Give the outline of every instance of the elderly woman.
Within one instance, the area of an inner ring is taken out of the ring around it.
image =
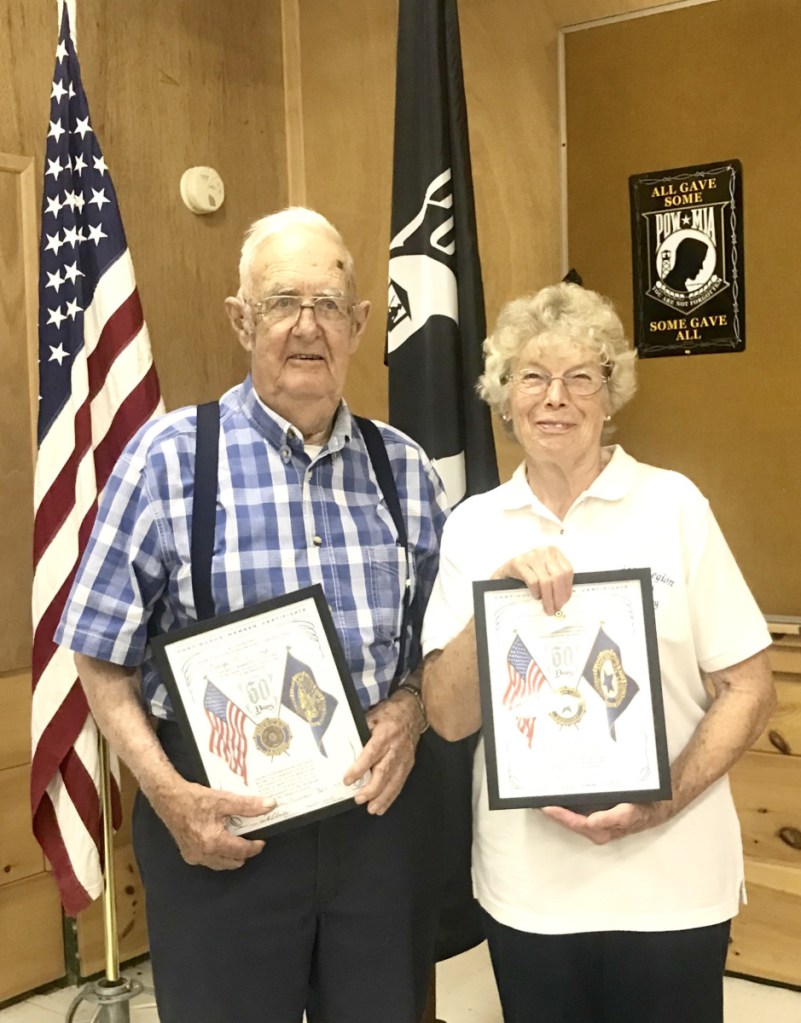
[[[763,729],[774,703],[766,626],[704,497],[686,477],[637,462],[618,445],[603,445],[604,424],[635,394],[634,356],[610,302],[576,285],[560,284],[507,304],[485,346],[485,371],[478,390],[520,443],[525,457],[509,482],[456,508],[444,531],[439,574],[424,622],[425,700],[432,727],[452,741],[475,732],[481,724],[471,582],[492,577],[521,579],[551,615],[570,597],[573,573],[647,566],[651,570],[673,795],[669,801],[620,805],[584,816],[563,808],[489,810],[483,743],[478,743],[474,771],[473,883],[483,914],[506,1023],[712,1023],[722,1019],[722,979],[730,927],[744,890],[740,834],[726,773]]]

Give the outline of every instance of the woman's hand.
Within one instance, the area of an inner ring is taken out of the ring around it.
[[[555,547],[539,547],[512,558],[493,573],[493,579],[511,578],[518,579],[525,583],[535,598],[541,600],[545,614],[555,614],[566,603],[572,593],[573,568],[561,550]]]
[[[543,807],[542,812],[562,826],[587,838],[595,844],[601,845],[609,842],[662,824],[674,815],[670,800],[639,804],[621,803],[607,810],[596,811],[585,816],[562,807]]]

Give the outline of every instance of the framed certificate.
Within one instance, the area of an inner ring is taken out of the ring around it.
[[[315,585],[230,614],[225,614],[151,640],[157,664],[172,699],[175,714],[200,777],[212,788],[274,798],[278,804],[272,812],[259,818],[230,818],[229,829],[234,834],[260,837],[353,807],[354,793],[365,784],[368,775],[347,787],[341,778],[360,753],[370,734],[320,585]]]
[[[647,568],[626,570],[575,575],[570,601],[555,615],[546,615],[524,584],[515,580],[482,581],[473,583],[481,702],[490,809],[560,805],[583,813],[621,803],[670,799],[671,792],[650,572]]]

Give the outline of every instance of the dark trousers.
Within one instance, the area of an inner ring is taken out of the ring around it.
[[[502,1004],[505,1023],[723,1023],[723,975],[731,921],[702,928],[665,932],[598,932],[556,935],[531,934],[506,927],[484,912],[484,920],[494,970]]]
[[[152,966],[161,1023],[300,1023],[304,1008],[311,1023],[418,1023],[423,1013],[432,964],[442,878],[434,867],[443,803],[429,751],[421,742],[415,767],[398,799],[383,817],[369,816],[363,806],[269,838],[263,851],[236,871],[217,871],[185,864],[167,830],[140,793],[134,809],[134,844],[145,888]],[[171,760],[185,776],[192,773],[172,728],[159,734]]]

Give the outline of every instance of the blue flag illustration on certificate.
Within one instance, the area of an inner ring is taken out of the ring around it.
[[[323,743],[323,737],[337,706],[337,701],[335,697],[321,690],[310,667],[294,657],[288,649],[281,702],[308,723],[321,754],[327,756]]]
[[[622,664],[620,647],[606,633],[600,626],[582,674],[594,691],[603,701],[606,707],[608,725],[611,738],[616,741],[615,722],[626,709],[639,691],[639,687],[634,679],[627,675]]]

